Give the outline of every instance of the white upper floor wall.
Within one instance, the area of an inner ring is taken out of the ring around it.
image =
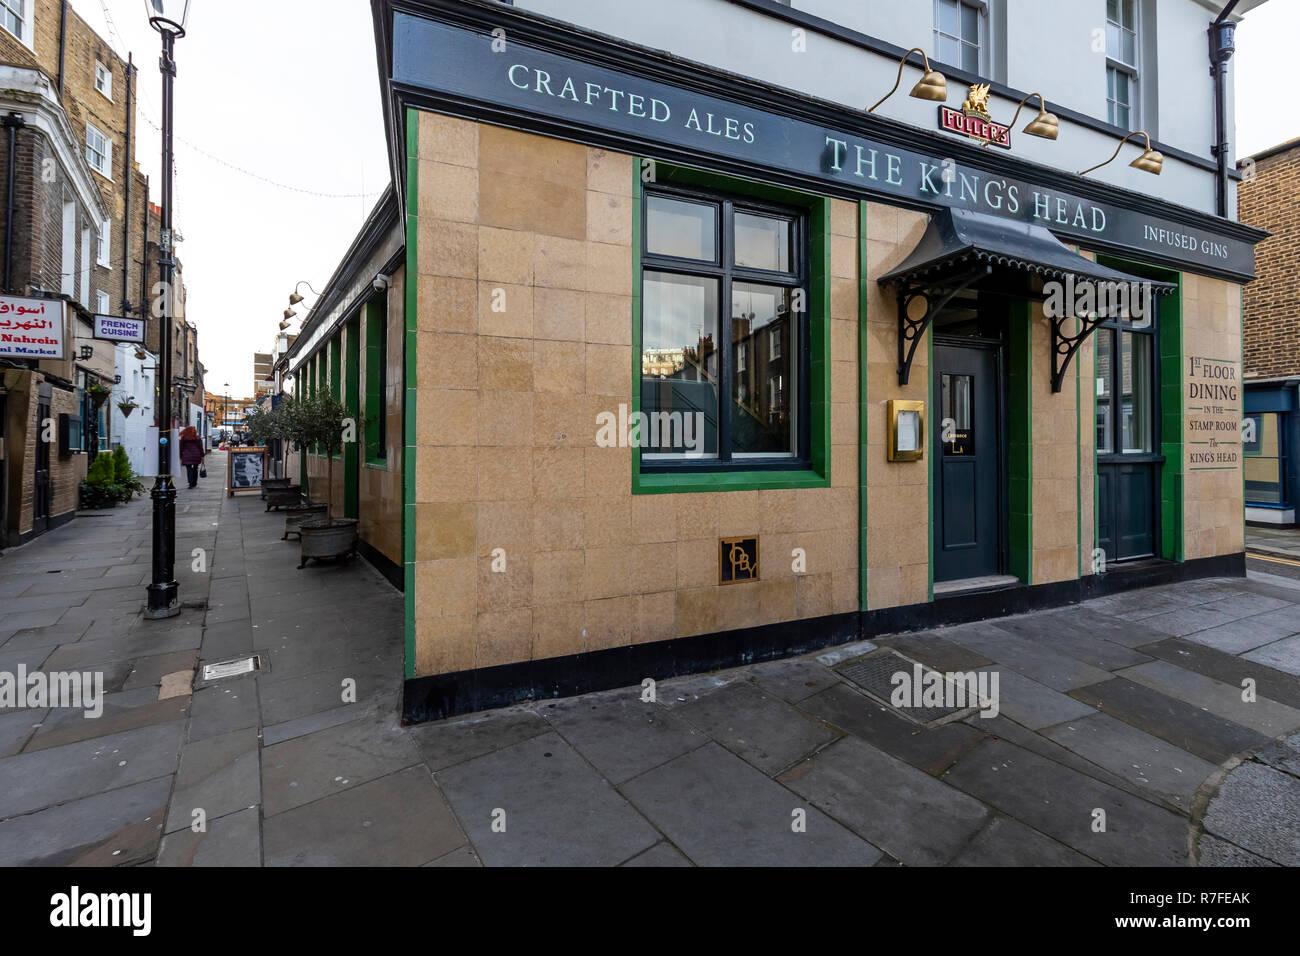
[[[1072,173],[1103,161],[1114,152],[1126,130],[1145,130],[1166,155],[1162,174],[1156,177],[1127,165],[1141,152],[1141,136],[1126,144],[1117,160],[1088,176],[1212,215],[1215,209],[1215,102],[1206,31],[1225,5],[1223,0],[789,0],[654,0],[648,3],[607,0],[513,0],[518,7],[694,61],[853,108],[865,109],[889,91],[898,73],[898,58],[869,48],[877,40],[905,50],[919,46],[948,78],[948,106],[961,107],[971,77],[996,84],[989,111],[996,121],[1009,122],[1020,99],[997,94],[998,84],[1022,95],[1041,91],[1051,107],[1080,116],[1061,115],[1059,139],[1051,141],[1024,135],[1020,130],[1036,113],[1037,99],[1023,110],[1012,136],[1012,154]],[[876,113],[928,130],[937,129],[937,104],[906,95],[920,77],[920,58],[911,57],[898,90]],[[955,63],[954,42],[942,40],[937,26],[957,14],[962,40],[973,30],[976,44]],[[1227,65],[1226,102],[1228,156],[1233,157],[1233,58]],[[1108,12],[1133,28],[1127,51],[1108,22]],[[825,20],[831,30],[782,18],[785,9]],[[1231,17],[1234,21],[1266,0],[1240,0]],[[1235,216],[1235,182],[1229,182],[1228,209]],[[1127,87],[1128,115],[1119,110]],[[966,5],[965,32],[957,8]]]

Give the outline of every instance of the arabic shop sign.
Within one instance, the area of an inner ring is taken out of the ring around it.
[[[947,159],[643,78],[478,31],[398,12],[394,19],[394,83],[515,116],[530,117],[580,140],[583,129],[619,137],[629,151],[639,149],[654,157],[657,148],[672,147],[708,158],[719,157],[760,175],[764,169],[847,186],[866,196],[969,209],[1046,227],[1062,238],[1126,249],[1141,257],[1153,257],[1239,278],[1253,278],[1253,244],[1218,232],[1207,218],[1205,227],[1191,226],[1111,202],[1096,201],[989,169],[966,166]],[[992,168],[1019,171],[1020,165],[990,157]]]
[[[134,342],[143,343],[145,339],[145,323],[143,319],[98,314],[94,316],[93,338],[117,342]]]
[[[64,359],[65,353],[66,303],[62,300],[24,298],[0,295],[0,356],[11,358],[36,359]]]

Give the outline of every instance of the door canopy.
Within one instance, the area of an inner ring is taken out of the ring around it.
[[[1120,290],[1128,303],[1128,290],[1146,287],[1152,296],[1175,292],[1176,285],[1142,278],[1100,264],[1079,254],[1058,240],[1046,227],[953,208],[945,208],[934,213],[918,245],[899,266],[877,280],[881,286],[897,288],[899,313],[898,372],[900,385],[907,385],[915,350],[936,315],[961,291],[998,271],[1040,276],[1047,281],[1058,281],[1086,296],[1061,295],[1062,308],[1052,314],[1052,392],[1059,392],[1066,369],[1077,350],[1102,321],[1110,317],[1095,310],[1077,311],[1075,302],[1116,302]],[[914,302],[925,307],[916,317],[912,316]],[[1066,331],[1067,321],[1074,331]]]

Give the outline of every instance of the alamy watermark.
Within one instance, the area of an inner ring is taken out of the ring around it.
[[[1064,282],[1054,280],[1043,283],[1045,313],[1052,318],[1094,315],[1101,319],[1127,318],[1134,328],[1149,327],[1153,315],[1152,308],[1153,291],[1151,283],[1143,281],[1076,281],[1074,275],[1067,275]]]
[[[27,671],[26,665],[20,664],[15,672],[0,671],[0,710],[12,708],[63,708],[84,710],[84,717],[88,719],[99,718],[103,712],[103,672],[57,672]]]
[[[1000,711],[999,698],[999,673],[995,671],[943,672],[925,669],[919,664],[914,664],[912,671],[897,671],[891,675],[890,681],[893,688],[890,698],[891,705],[899,709],[944,707],[952,709],[979,708],[981,718],[995,718]]]
[[[596,443],[598,447],[639,447],[643,449],[681,451],[690,457],[703,455],[705,420],[702,412],[629,412],[626,404],[620,403],[617,413],[606,411],[598,413],[595,420],[597,425]]]

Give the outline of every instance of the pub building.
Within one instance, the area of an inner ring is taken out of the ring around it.
[[[1021,30],[1027,0],[899,4],[884,13],[830,1],[662,0],[654,5],[540,1],[373,0],[385,124],[394,181],[340,265],[287,359],[296,390],[330,389],[366,416],[365,439],[331,463],[312,455],[289,464],[313,481],[335,467],[340,507],[361,520],[362,549],[406,594],[404,719],[416,721],[786,656],[881,634],[1014,613],[1160,582],[1244,573],[1241,443],[1242,286],[1253,278],[1253,246],[1267,234],[1229,219],[1238,175],[1205,149],[1232,140],[1227,112],[1215,110],[1217,83],[1231,102],[1230,73],[1207,70],[1207,32],[1221,68],[1232,54],[1232,22],[1257,3],[1149,2],[1059,3],[1052,44]],[[1105,21],[1103,49],[1085,39]]]

